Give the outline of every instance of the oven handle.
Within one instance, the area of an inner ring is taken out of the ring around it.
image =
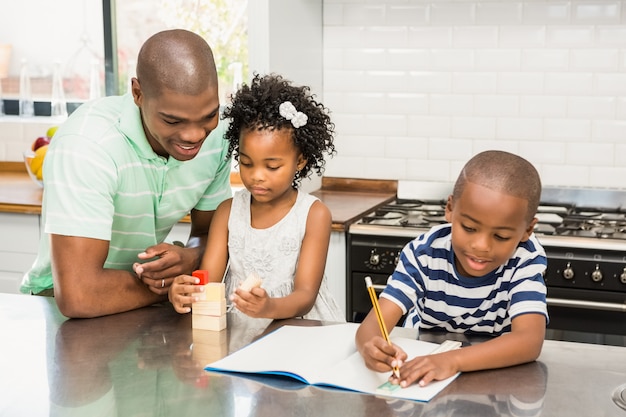
[[[621,304],[617,303],[600,302],[571,299],[553,298],[547,297],[547,304],[560,307],[575,308],[579,308],[597,310],[609,311],[626,312],[626,303]]]
[[[386,285],[374,284],[373,283],[372,287],[375,291],[379,291],[382,292],[386,287]]]

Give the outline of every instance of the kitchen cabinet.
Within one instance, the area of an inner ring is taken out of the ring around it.
[[[0,213],[0,229],[2,232],[2,237],[0,240],[0,292],[19,294],[19,288],[23,275],[31,266],[36,257],[40,233],[40,216],[32,214],[6,213]]]

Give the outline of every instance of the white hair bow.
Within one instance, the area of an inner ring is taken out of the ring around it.
[[[306,125],[308,120],[307,115],[302,112],[297,111],[294,105],[290,101],[286,101],[279,105],[279,112],[285,119],[290,120],[295,129]]]

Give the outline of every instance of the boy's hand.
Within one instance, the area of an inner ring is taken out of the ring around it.
[[[270,302],[270,298],[267,293],[263,288],[258,287],[252,288],[249,292],[239,287],[231,294],[230,299],[235,307],[242,312],[247,315],[254,318],[267,318]]]
[[[385,339],[380,336],[376,336],[364,343],[361,353],[368,368],[377,372],[385,372],[390,371],[396,366],[400,368],[408,356],[401,348],[394,344],[390,345]],[[403,380],[404,378],[401,368],[400,373]]]
[[[200,285],[195,285],[200,283],[200,279],[196,277],[188,275],[180,275],[175,277],[172,284],[169,289],[168,294],[169,301],[171,302],[177,312],[182,314],[191,312],[191,304],[196,301],[198,301],[198,297],[193,294],[204,292],[204,286]]]
[[[457,371],[454,366],[454,362],[450,356],[445,353],[417,357],[406,362],[401,366],[400,371],[401,378],[390,377],[390,382],[399,384],[404,388],[416,382],[422,387],[434,380],[441,380],[454,375]]]

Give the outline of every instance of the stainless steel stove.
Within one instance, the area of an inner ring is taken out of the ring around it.
[[[534,232],[546,250],[548,267],[544,276],[548,290],[548,308],[550,316],[547,338],[626,346],[626,206],[626,191],[585,190],[577,189],[545,189],[542,194],[542,201],[537,214],[538,222]],[[348,235],[348,266],[347,299],[348,321],[361,321],[371,306],[363,282],[366,275],[371,276],[378,291],[382,291],[397,262],[398,256],[405,244],[434,225],[445,223],[444,212],[445,200],[398,199],[393,202],[367,215],[351,226]]]

